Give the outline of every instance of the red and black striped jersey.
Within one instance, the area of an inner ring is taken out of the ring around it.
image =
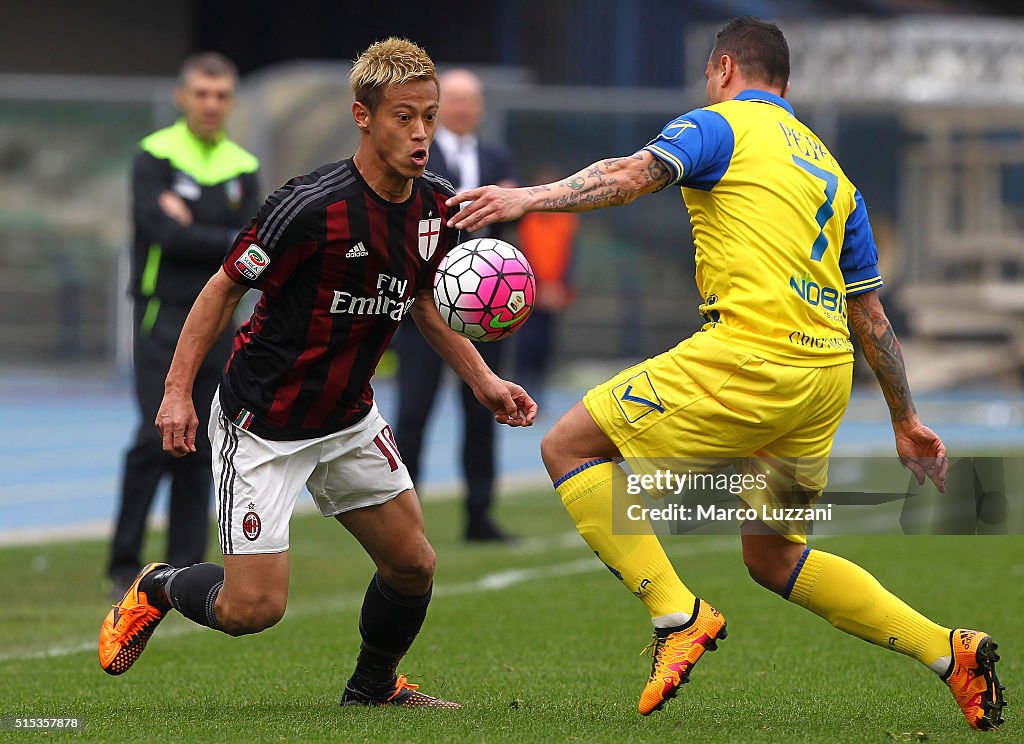
[[[410,198],[400,203],[386,202],[367,185],[351,158],[294,179],[271,195],[228,253],[222,268],[232,280],[264,292],[249,321],[239,328],[220,389],[222,409],[237,424],[266,439],[291,440],[325,436],[352,425],[368,413],[374,397],[370,381],[379,360],[419,290],[431,288],[437,265],[457,240],[458,232],[445,225],[452,211],[444,203],[455,192],[447,181],[429,172],[414,180]]]

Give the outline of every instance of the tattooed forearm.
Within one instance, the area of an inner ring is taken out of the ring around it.
[[[557,197],[541,200],[540,209],[548,211],[585,211],[589,209],[595,209],[607,206],[616,206],[628,203],[631,199],[629,194],[618,189],[608,188],[604,189],[577,193],[565,194]]]
[[[653,193],[667,185],[671,177],[667,168],[649,153],[642,151],[630,156],[607,159],[594,163],[561,181],[529,188],[528,193],[535,198],[531,203],[531,208],[546,211],[584,211],[627,204],[642,194]]]
[[[917,414],[907,379],[904,360],[899,343],[891,327],[876,293],[872,291],[849,298],[848,305],[850,327],[859,342],[868,363],[876,375],[889,408],[892,421],[896,422]]]

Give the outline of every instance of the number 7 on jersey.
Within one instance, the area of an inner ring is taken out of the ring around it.
[[[792,154],[793,162],[816,178],[825,182],[824,190],[825,200],[818,209],[816,215],[816,221],[820,229],[819,233],[812,246],[810,258],[815,261],[820,261],[828,247],[828,240],[824,233],[825,225],[834,214],[833,204],[838,188],[838,176],[817,166],[811,162]]]

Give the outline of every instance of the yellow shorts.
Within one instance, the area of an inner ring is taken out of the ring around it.
[[[732,347],[709,332],[698,332],[669,351],[629,368],[587,392],[583,402],[600,429],[611,439],[636,473],[666,468],[708,472],[732,463],[743,473],[770,472],[768,490],[744,492],[740,498],[760,513],[763,505],[789,507],[796,501],[809,506],[820,494],[827,482],[827,458],[851,393],[852,363],[823,367],[795,367],[765,360],[746,350]],[[804,528],[795,523],[785,526],[767,520],[770,527],[793,540],[804,541]]]

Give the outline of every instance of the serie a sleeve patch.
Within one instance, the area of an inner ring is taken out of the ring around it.
[[[243,251],[239,257],[235,260],[234,265],[239,274],[250,281],[255,281],[265,269],[269,266],[270,262],[269,258],[262,248],[255,243],[250,243]]]

